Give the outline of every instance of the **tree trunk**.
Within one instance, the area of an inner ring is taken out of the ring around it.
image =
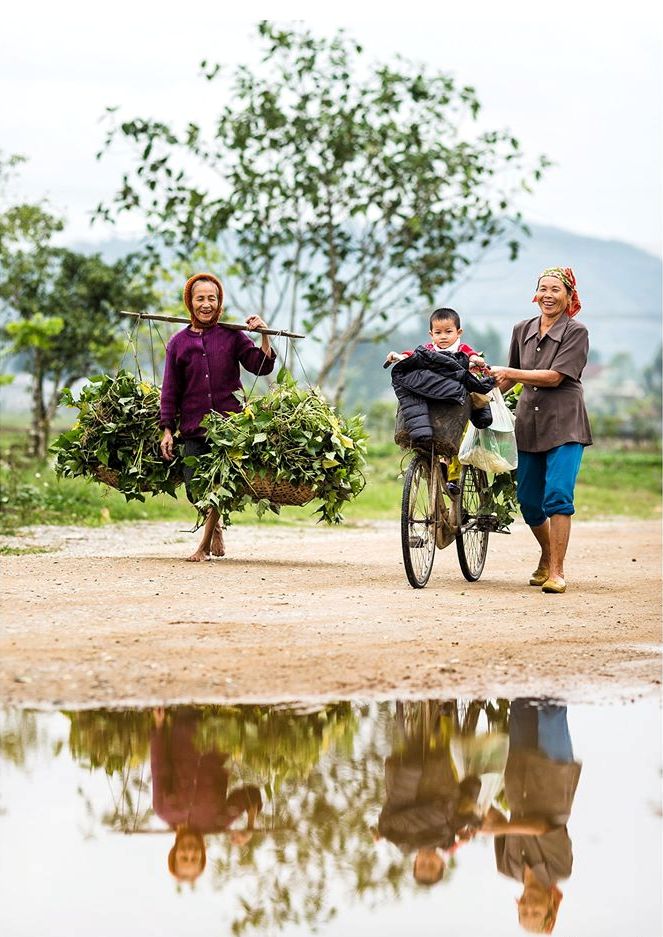
[[[49,422],[44,397],[43,386],[44,377],[40,353],[38,349],[35,354],[32,395],[32,423],[30,433],[30,454],[34,457],[40,459],[46,458],[49,436]]]

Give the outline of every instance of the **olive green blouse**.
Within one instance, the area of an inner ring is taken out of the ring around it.
[[[557,387],[541,387],[525,384],[517,405],[515,430],[518,449],[527,452],[544,452],[561,445],[573,442],[586,446],[592,443],[591,431],[580,378],[587,361],[589,345],[587,328],[581,323],[563,314],[542,338],[539,333],[540,316],[520,322],[514,327],[509,354],[509,367],[525,370],[556,370],[565,376]]]

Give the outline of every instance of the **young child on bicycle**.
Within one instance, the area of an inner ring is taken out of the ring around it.
[[[463,331],[458,313],[450,308],[440,308],[433,311],[429,321],[429,334],[432,340],[424,346],[427,350],[453,353],[462,352],[469,356],[471,369],[484,370],[486,361],[470,346],[460,341]],[[399,353],[392,351],[388,354],[385,363],[394,363],[412,355],[412,349]]]
[[[463,332],[459,315],[454,309],[445,307],[433,310],[429,322],[429,334],[432,341],[424,345],[427,350],[451,353],[462,352],[468,356],[471,371],[483,375],[489,371],[484,358],[470,346],[460,340]],[[461,464],[455,456],[448,461],[447,478],[447,489],[452,496],[457,496],[460,490],[457,485],[461,472]],[[413,354],[413,349],[398,353],[392,350],[386,358],[385,365],[401,361]]]

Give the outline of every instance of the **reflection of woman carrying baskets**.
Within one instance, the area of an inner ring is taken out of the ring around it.
[[[161,399],[161,427],[164,431],[160,448],[166,460],[173,459],[173,433],[178,427],[184,442],[185,456],[199,456],[209,451],[200,422],[212,409],[220,413],[237,412],[242,408],[234,393],[241,389],[240,366],[255,374],[270,374],[276,359],[267,335],[263,334],[260,350],[242,331],[225,329],[217,323],[223,311],[223,286],[216,277],[208,273],[198,273],[186,282],[183,293],[184,302],[191,316],[191,325],[174,335],[168,343]],[[212,509],[207,516],[200,545],[188,559],[194,562],[210,559],[210,552],[218,556],[224,556],[224,547],[218,512]],[[247,318],[248,329],[267,328],[264,322],[258,315]],[[184,465],[184,475],[190,500],[189,486],[194,468]]]
[[[206,865],[206,852],[203,834],[226,831],[243,813],[247,813],[247,830],[232,830],[230,839],[241,846],[250,839],[256,817],[263,804],[257,787],[249,786],[229,791],[228,755],[217,751],[202,751],[196,743],[196,735],[201,723],[201,715],[190,709],[175,710],[171,721],[166,723],[165,710],[157,709],[154,713],[155,727],[151,739],[151,760],[154,812],[176,830],[175,843],[168,856],[169,871],[179,880],[193,881],[200,875]]]

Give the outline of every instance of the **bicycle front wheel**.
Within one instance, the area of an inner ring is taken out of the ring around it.
[[[462,573],[468,581],[478,581],[483,571],[487,554],[489,531],[480,526],[482,516],[480,512],[483,497],[488,488],[488,480],[485,472],[467,464],[462,470],[460,481],[460,531],[456,536],[457,552]]]
[[[409,582],[413,588],[421,588],[425,586],[431,574],[436,546],[435,500],[431,479],[431,470],[429,460],[424,456],[418,455],[410,462],[404,480],[401,514],[401,537],[404,567]]]

